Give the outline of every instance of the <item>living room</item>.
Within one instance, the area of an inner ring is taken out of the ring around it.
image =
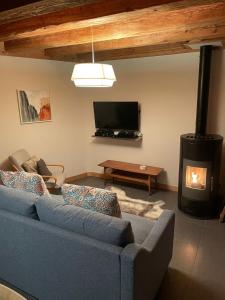
[[[133,55],[117,60],[108,60],[113,67],[117,79],[112,88],[77,88],[70,79],[74,66],[74,61],[64,61],[35,58],[35,51],[29,53],[29,48],[15,53],[5,49],[3,42],[0,59],[1,73],[1,133],[2,147],[0,155],[1,169],[8,170],[10,166],[8,156],[19,149],[24,149],[50,163],[58,162],[64,164],[67,181],[72,183],[104,187],[102,168],[97,165],[106,160],[123,161],[143,165],[153,166],[164,168],[158,179],[160,190],[156,190],[149,196],[145,187],[119,182],[115,185],[127,192],[130,197],[149,201],[162,200],[166,203],[162,208],[174,210],[176,215],[175,238],[173,260],[159,293],[157,299],[165,299],[166,295],[171,299],[198,299],[202,296],[206,299],[224,299],[223,269],[224,255],[224,247],[222,238],[225,229],[223,224],[219,222],[218,217],[212,220],[199,220],[177,210],[177,198],[179,167],[180,138],[182,134],[195,132],[199,69],[199,49],[169,53],[153,54],[144,54],[140,57]],[[93,101],[138,101],[140,108],[140,130],[143,135],[141,141],[92,137],[95,131],[95,123],[93,107]],[[224,38],[212,35],[206,42],[213,45],[216,39],[217,44],[213,47],[207,128],[206,132],[225,136],[225,125],[223,119],[225,111],[224,99],[225,95],[225,63]],[[17,91],[22,89],[27,90],[47,90],[50,96],[52,118],[51,122],[40,122],[29,124],[21,124]],[[225,159],[223,146],[220,181],[220,195],[224,195],[225,189],[223,183],[225,172]],[[217,4],[224,5],[224,1],[208,1]],[[188,1],[181,1],[185,7]],[[92,33],[95,39],[95,26]],[[215,256],[214,263],[209,261]],[[211,252],[206,251],[207,246]]]

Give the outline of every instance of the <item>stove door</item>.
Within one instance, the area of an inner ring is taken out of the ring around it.
[[[182,195],[187,198],[195,200],[204,201],[205,201],[210,199],[210,195],[213,185],[213,179],[211,176],[211,162],[205,161],[192,161],[194,160],[183,159],[183,174],[182,191]]]

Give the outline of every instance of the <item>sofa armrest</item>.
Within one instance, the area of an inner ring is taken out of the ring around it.
[[[146,238],[142,245],[145,249],[151,252],[157,250],[157,248],[161,247],[166,248],[171,251],[168,252],[170,259],[172,258],[172,250],[173,242],[174,230],[175,216],[174,212],[173,212],[169,210],[164,210],[164,211],[149,234]]]
[[[152,300],[155,296],[167,269],[172,256],[173,245],[174,223],[175,219],[174,214],[172,211],[165,210],[160,217],[158,221],[156,221],[154,227],[146,238],[142,245],[134,244],[130,244],[126,247],[124,249],[121,254],[121,300]]]

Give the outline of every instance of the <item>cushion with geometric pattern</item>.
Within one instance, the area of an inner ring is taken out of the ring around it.
[[[22,165],[23,169],[27,172],[32,173],[37,173],[37,162],[38,160],[36,156],[32,156],[29,160],[25,161]]]
[[[28,173],[24,171],[10,172],[12,171],[4,171],[0,170],[0,177],[4,185],[8,187],[18,189],[37,194],[37,195],[42,196],[44,195],[49,197],[50,195],[43,179],[40,175],[32,173]]]
[[[117,217],[121,218],[121,212],[119,204],[117,198],[117,194],[103,189],[86,186],[81,186],[69,184],[64,184],[62,187],[62,193],[64,200],[66,204],[71,204],[77,206],[95,211],[101,213],[111,216]]]

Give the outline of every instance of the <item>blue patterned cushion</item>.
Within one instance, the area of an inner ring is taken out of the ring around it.
[[[70,204],[102,213],[111,216],[117,217],[121,217],[121,212],[116,193],[111,192],[106,190],[87,186],[80,186],[76,185],[64,184],[62,188],[62,193],[64,200],[66,204]]]
[[[21,190],[22,190],[36,194],[40,196],[50,196],[50,195],[44,182],[44,181],[40,175],[32,173],[28,173],[24,171],[13,172],[9,171],[4,171],[0,170],[0,177],[4,185],[11,188],[15,188]]]

